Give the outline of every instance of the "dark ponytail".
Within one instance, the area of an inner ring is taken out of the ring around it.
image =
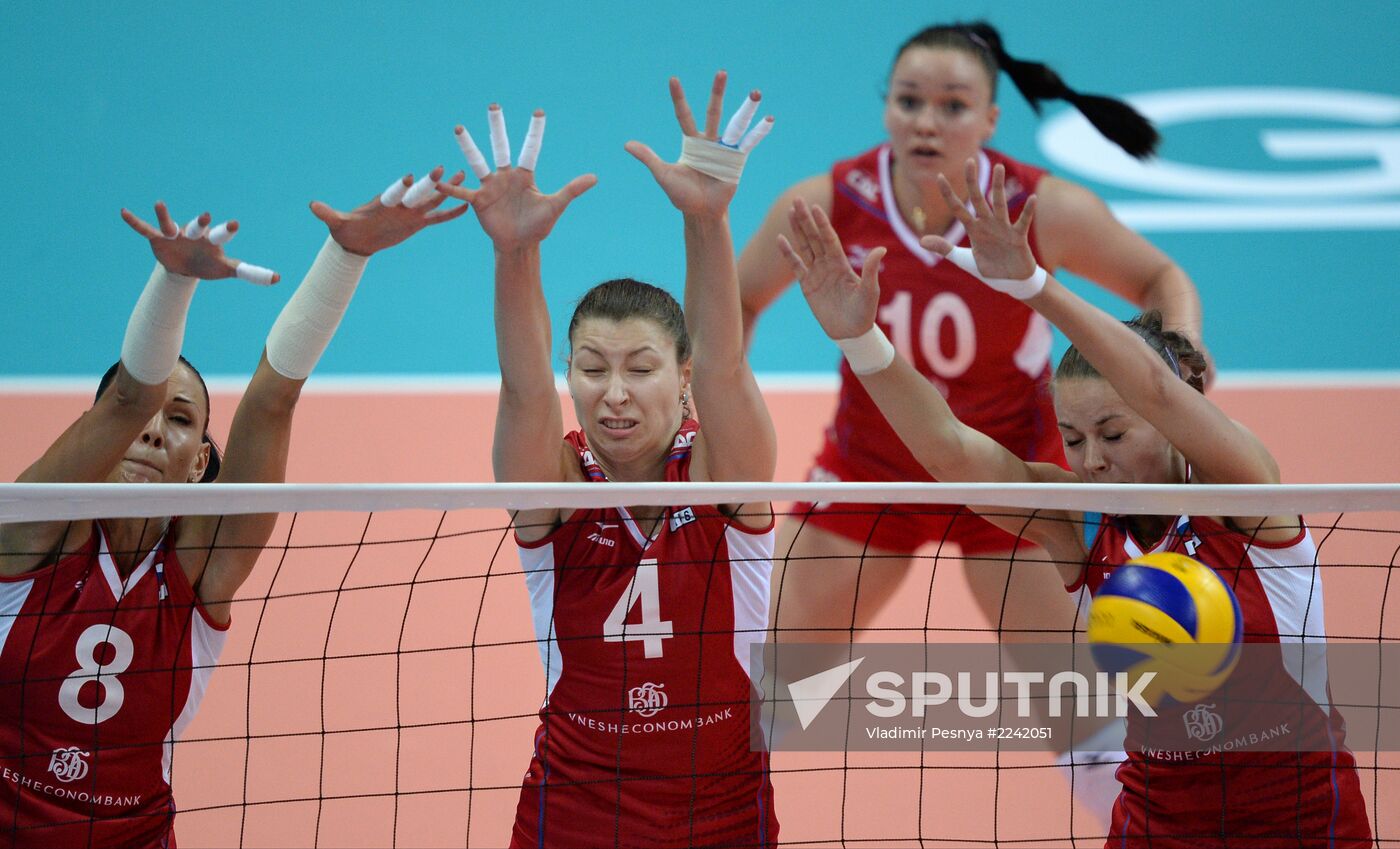
[[[1176,375],[1198,391],[1204,393],[1205,389],[1204,378],[1207,365],[1205,357],[1184,334],[1164,328],[1160,311],[1153,310],[1141,314],[1124,323],[1147,343],[1172,370]],[[1086,377],[1099,378],[1100,374],[1075,347],[1070,347],[1061,359],[1055,371],[1055,380]]]
[[[901,46],[896,58],[912,46],[955,48],[975,55],[989,71],[995,95],[996,71],[1004,71],[1036,112],[1040,115],[1040,102],[1044,100],[1064,100],[1076,107],[1102,135],[1136,158],[1143,159],[1154,154],[1161,137],[1149,121],[1125,102],[1104,96],[1080,93],[1067,86],[1056,71],[1043,64],[1015,59],[1006,52],[999,32],[985,20],[930,27],[914,35]]]

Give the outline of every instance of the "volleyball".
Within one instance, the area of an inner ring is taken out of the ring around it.
[[[1243,624],[1238,601],[1233,591],[1213,569],[1185,555],[1164,552],[1144,555],[1114,569],[1097,592],[1090,608],[1088,635],[1094,660],[1103,673],[1126,673],[1131,683],[1147,672],[1156,673],[1142,691],[1143,700],[1155,706],[1168,697],[1182,703],[1196,702],[1214,692],[1233,671],[1239,659]]]

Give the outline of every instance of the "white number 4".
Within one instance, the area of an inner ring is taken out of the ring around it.
[[[643,641],[646,658],[660,658],[663,654],[663,640],[674,636],[672,621],[661,620],[658,572],[658,565],[656,559],[648,559],[640,562],[633,577],[603,624],[603,635],[606,642],[625,642],[639,640]],[[639,599],[641,604],[641,622],[627,625],[624,621]]]

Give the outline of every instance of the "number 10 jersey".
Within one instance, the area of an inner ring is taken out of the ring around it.
[[[668,507],[652,529],[641,527],[624,508],[580,508],[541,541],[519,544],[547,686],[530,768],[524,779],[512,846],[654,846],[729,845],[766,846],[777,842],[767,752],[751,747],[749,700],[761,670],[750,669],[750,649],[763,641],[767,619],[774,535],[771,524],[761,531],[743,527],[712,505]],[[678,432],[666,464],[666,481],[687,481],[697,423],[688,420]],[[607,481],[580,431],[567,436],[589,481]]]

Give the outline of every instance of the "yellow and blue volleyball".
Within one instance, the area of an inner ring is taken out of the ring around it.
[[[1126,673],[1131,683],[1147,672],[1156,673],[1141,691],[1144,700],[1155,706],[1168,697],[1182,703],[1196,702],[1216,691],[1235,668],[1241,652],[1243,622],[1237,596],[1213,569],[1185,555],[1163,552],[1141,556],[1112,570],[1091,603],[1088,634],[1094,660],[1103,673]]]

